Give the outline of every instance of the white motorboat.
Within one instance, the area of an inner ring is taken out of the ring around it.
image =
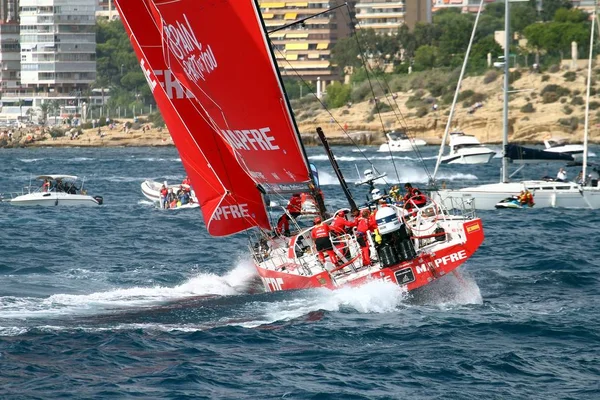
[[[94,196],[88,195],[82,184],[78,187],[77,184],[78,176],[66,175],[42,175],[35,178],[42,181],[42,185],[32,191],[31,185],[27,187],[27,193],[23,193],[14,197],[10,201],[11,204],[21,206],[95,206],[103,204],[103,198],[100,196]]]
[[[537,180],[526,180],[518,182],[509,182],[508,167],[508,162],[521,163],[534,163],[556,161],[565,163],[573,162],[574,158],[570,154],[527,148],[508,143],[508,105],[509,67],[505,64],[504,91],[503,131],[503,150],[501,182],[453,190],[443,189],[432,192],[431,196],[433,200],[448,208],[461,207],[465,200],[470,201],[475,208],[481,210],[493,210],[498,203],[507,198],[518,194],[523,190],[528,190],[534,194],[536,208],[553,207],[598,209],[600,205],[600,188],[597,180],[586,178],[589,111],[589,85],[591,70],[592,51],[590,51],[588,74],[588,96],[586,102],[586,116],[584,142],[583,165],[582,175],[586,177],[582,185],[572,182],[565,182],[557,179]],[[506,12],[505,25],[506,42],[510,41],[509,2],[505,2]],[[505,50],[505,56],[508,60],[508,45]],[[593,27],[592,23],[591,41],[593,42]],[[589,49],[593,49],[592,43]]]
[[[428,145],[423,139],[409,138],[405,132],[399,131],[393,131],[386,134],[387,139],[387,143],[382,144],[379,149],[380,152],[398,151],[402,152],[414,150],[416,147]]]
[[[476,137],[472,135],[468,135],[460,131],[450,133],[450,152],[441,158],[441,163],[446,164],[482,164],[489,163],[496,154],[496,152],[482,145]]]
[[[141,189],[144,196],[148,199],[155,203],[160,204],[160,191],[164,185],[168,189],[166,190],[172,189],[175,193],[182,188],[190,189],[190,202],[186,204],[180,205],[176,207],[170,207],[170,209],[174,209],[197,208],[199,207],[198,201],[193,190],[189,185],[185,184],[173,184],[169,185],[166,181],[162,183],[150,180],[145,180],[141,185]]]
[[[563,153],[571,155],[574,159],[580,161],[583,157],[584,149],[584,145],[574,144],[564,144],[563,140],[557,139],[549,139],[544,141],[545,149],[544,151],[552,153]]]

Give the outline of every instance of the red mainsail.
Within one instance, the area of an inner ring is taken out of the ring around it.
[[[160,27],[152,15],[153,8],[150,0],[117,0],[116,4],[148,82],[196,192],[208,231],[213,236],[223,236],[239,232],[256,226],[271,229],[263,199],[253,180],[239,164],[228,146],[214,129],[214,125],[200,109],[194,98],[194,94],[182,86],[165,63]]]
[[[208,1],[188,0],[151,0],[156,7],[153,13],[161,30],[165,60],[177,78],[194,96],[194,100],[214,129],[228,145],[240,164],[255,181],[268,189],[305,188],[310,179],[310,172],[290,110],[278,75],[277,68],[268,44],[257,3],[253,0],[228,0]]]

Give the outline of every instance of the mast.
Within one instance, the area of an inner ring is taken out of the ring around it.
[[[504,85],[503,92],[504,90],[503,119],[503,147],[502,168],[501,183],[508,183],[508,159],[507,155],[508,135],[508,125],[509,87],[509,59],[510,51],[509,53],[510,39],[510,13],[509,0],[505,0],[505,38],[504,61],[505,62],[504,69]]]
[[[585,186],[587,171],[588,146],[589,126],[589,114],[590,92],[591,80],[593,51],[595,22],[596,16],[595,10],[592,15],[592,19],[590,41],[590,46],[588,64],[588,69],[586,91],[585,121],[584,126],[584,144],[583,160],[582,173],[583,185]]]
[[[443,154],[446,141],[448,136],[454,113],[455,108],[463,77],[465,72],[475,33],[480,15],[483,5],[484,0],[481,0],[479,6],[468,46],[463,63],[460,74],[457,86],[448,118],[443,138],[441,144],[432,178],[432,182],[435,182],[435,178],[440,165]]]
[[[319,214],[324,218],[326,212],[326,208],[321,193],[318,189],[313,175],[310,169],[310,164],[306,150],[301,138],[298,127],[289,98],[284,85],[282,76],[277,66],[276,56],[268,41],[268,35],[269,31],[267,29],[261,12],[260,11],[260,6],[258,0],[254,0],[257,13],[267,44],[268,51],[270,52],[274,65],[274,70],[280,85],[280,87],[284,95],[284,97],[289,114],[297,140],[309,170],[309,175],[310,181],[309,185],[311,192],[317,203],[319,210]]]
[[[350,206],[351,210],[357,209],[358,208],[350,192],[346,182],[341,171],[337,162],[333,154],[323,131],[319,126],[316,131],[325,149],[327,155],[339,181],[343,191],[347,199]]]

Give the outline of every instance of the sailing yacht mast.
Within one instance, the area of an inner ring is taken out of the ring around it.
[[[310,164],[306,150],[301,138],[297,122],[294,115],[293,111],[283,80],[280,70],[277,67],[277,59],[272,46],[268,43],[269,32],[267,29],[264,19],[260,10],[260,5],[258,0],[254,0],[255,5],[261,25],[267,44],[267,49],[270,53],[274,64],[274,70],[282,90],[287,107],[290,112],[289,114],[300,148],[309,168],[310,188],[311,193],[316,201],[319,211],[319,215],[323,218],[325,218],[327,212],[323,197],[321,193],[318,189],[316,181],[310,168]],[[302,22],[308,18],[305,18],[301,20],[272,31],[273,32],[282,29],[288,28],[293,24]],[[340,8],[342,6],[339,6],[334,9]],[[315,16],[310,16],[309,18],[313,18]]]
[[[510,13],[509,0],[505,0],[505,28],[504,69],[504,86],[503,123],[503,147],[502,168],[501,183],[508,183],[508,158],[507,154],[508,136],[508,118],[509,96],[509,79],[510,31]]]
[[[456,104],[462,81],[466,68],[469,56],[479,19],[482,9],[484,0],[481,0],[479,6],[468,46],[463,63],[460,74],[457,86],[448,118],[443,138],[441,144],[432,178],[432,183],[435,182],[435,178],[441,162],[444,151],[445,144],[448,136],[453,117]]]
[[[588,64],[588,69],[586,91],[585,123],[584,124],[584,146],[583,159],[582,174],[583,184],[585,187],[585,182],[587,174],[588,143],[589,129],[589,113],[590,93],[591,79],[594,35],[595,22],[596,16],[595,10],[592,15],[592,19],[590,41],[590,46]]]

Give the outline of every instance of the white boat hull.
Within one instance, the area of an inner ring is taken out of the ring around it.
[[[420,139],[405,139],[407,140],[390,141],[381,145],[378,152],[390,152],[388,151],[397,152],[405,152],[414,150],[415,147],[425,146],[428,144],[424,140]]]
[[[163,184],[164,183],[154,181],[146,180],[141,185],[141,189],[144,196],[151,201],[159,203],[160,201],[160,190]],[[181,185],[177,184],[175,185],[167,185],[167,189],[172,189],[175,191],[177,191]],[[194,191],[192,189],[191,193],[191,197],[194,202],[197,203]]]
[[[487,152],[473,153],[466,153],[452,154],[442,157],[442,164],[485,164],[490,162],[494,157],[496,153],[492,151]]]
[[[431,194],[432,199],[436,202],[443,204],[446,208],[455,208],[464,201],[471,201],[476,210],[494,210],[497,203],[510,196],[517,195],[523,190],[530,190],[534,196],[535,208],[555,208],[600,209],[600,187],[588,187],[582,188],[574,183],[567,182],[524,181],[522,182],[499,183],[455,190],[442,189]]]
[[[97,206],[101,204],[93,197],[88,195],[74,194],[70,194],[62,192],[36,192],[15,197],[10,202],[11,204],[19,206]]]

